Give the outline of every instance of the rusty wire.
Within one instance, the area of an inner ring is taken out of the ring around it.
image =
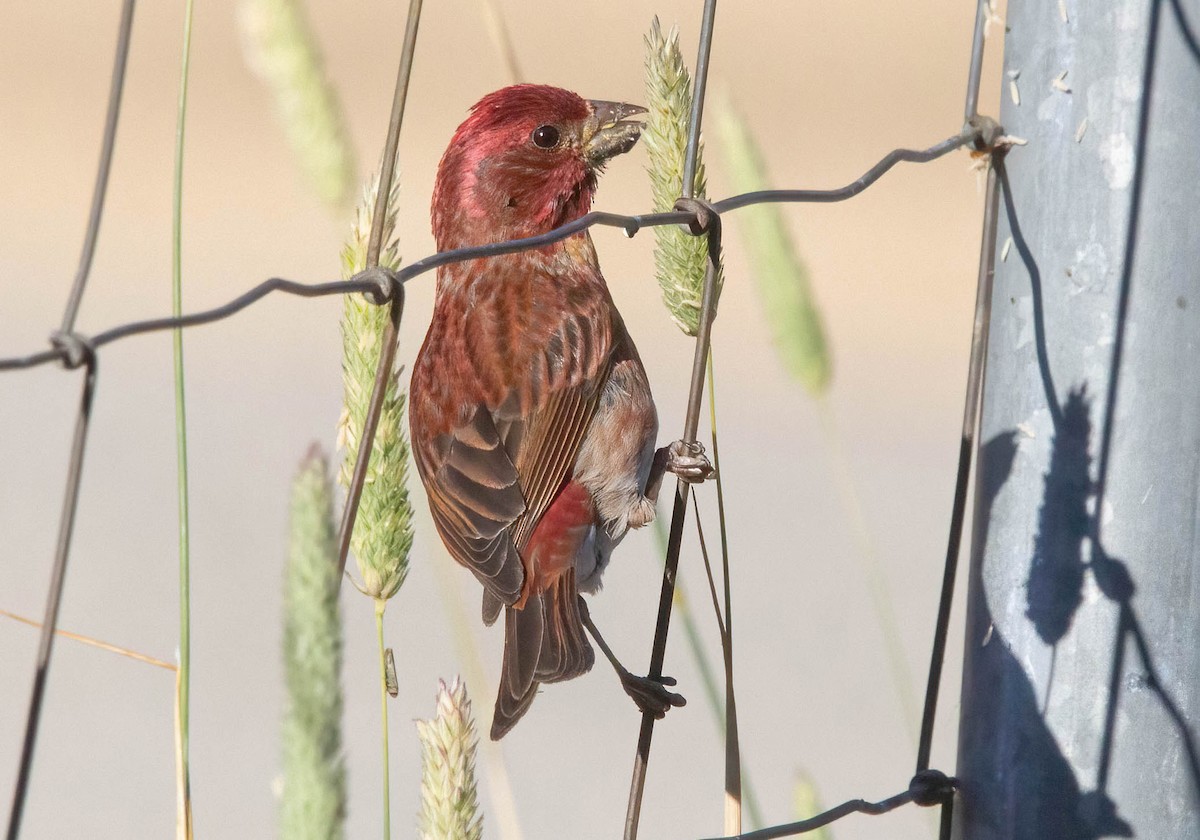
[[[339,535],[340,563],[344,566],[358,500],[387,381],[392,368],[406,282],[443,265],[533,249],[576,235],[594,226],[619,227],[630,237],[645,227],[686,224],[694,234],[709,234],[709,252],[684,439],[695,439],[703,375],[711,323],[714,268],[719,258],[721,215],[759,203],[833,203],[859,195],[899,162],[927,163],[966,145],[989,152],[1000,129],[977,110],[987,8],[986,0],[977,3],[965,105],[965,124],[957,133],[923,150],[893,149],[857,179],[838,189],[757,190],[712,203],[691,199],[692,178],[684,177],[684,194],[674,211],[633,215],[593,212],[542,235],[437,253],[395,271],[377,267],[383,225],[373,224],[366,270],[347,281],[308,284],[271,277],[224,305],[192,314],[128,323],[87,338],[73,329],[98,232],[114,139],[132,20],[133,0],[124,0],[101,157],[82,256],[60,331],[51,336],[51,348],[0,360],[0,373],[59,361],[66,369],[85,368],[82,396],[73,441],[56,554],[7,838],[17,840],[25,797],[79,490],[83,458],[101,346],[135,335],[211,323],[230,317],[276,291],[308,298],[358,292],[391,311],[359,453]],[[928,766],[954,579],[973,453],[978,399],[982,390],[995,236],[995,177],[989,174],[962,437],[943,582],[918,749],[917,772],[907,790],[879,803],[855,799],[808,819],[739,835],[744,840],[763,840],[809,832],[852,813],[880,814],[909,803],[942,807],[940,838],[949,838],[955,780]],[[381,202],[389,193],[422,2],[412,0],[391,111],[378,195]],[[650,671],[653,676],[661,672],[688,493],[687,483],[679,482]],[[696,93],[687,149],[687,172],[695,170],[716,0],[706,0],[697,65]],[[643,719],[625,829],[626,839],[636,837],[653,718]],[[384,217],[377,206],[374,220]]]

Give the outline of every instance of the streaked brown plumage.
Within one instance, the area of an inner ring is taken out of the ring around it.
[[[491,733],[494,739],[506,733],[529,707],[540,683],[570,679],[589,670],[595,658],[583,628],[588,619],[577,593],[595,591],[613,549],[629,528],[642,526],[654,517],[656,412],[643,366],[602,277],[590,236],[586,232],[540,249],[439,268],[434,315],[413,370],[409,412],[415,461],[428,494],[435,524],[450,553],[482,582],[484,620],[490,624],[505,611],[504,661]],[[438,249],[444,250],[542,233],[588,212],[603,163],[634,146],[641,126],[623,119],[643,109],[612,103],[586,101],[571,92],[546,86],[522,85],[499,90],[480,101],[457,131],[440,163],[433,197],[432,222]],[[668,705],[683,700],[666,692]]]

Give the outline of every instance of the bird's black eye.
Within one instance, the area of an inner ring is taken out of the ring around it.
[[[554,125],[543,125],[538,127],[533,131],[532,136],[533,143],[537,146],[544,149],[551,149],[558,145],[560,138],[560,132]]]

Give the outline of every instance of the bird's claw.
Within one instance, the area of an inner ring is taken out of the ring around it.
[[[662,719],[670,708],[684,706],[687,702],[682,695],[668,690],[665,686],[673,686],[677,683],[674,678],[663,676],[657,678],[636,676],[626,670],[621,676],[622,686],[641,711],[653,715],[655,719]]]
[[[676,440],[667,447],[667,456],[665,469],[681,479],[690,483],[699,483],[715,476],[715,470],[706,455],[703,444],[696,442],[689,442],[682,440]]]

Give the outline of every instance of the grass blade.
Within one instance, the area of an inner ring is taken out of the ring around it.
[[[832,376],[832,365],[821,317],[811,293],[808,270],[796,251],[779,205],[767,203],[746,207],[737,214],[735,224],[742,236],[751,270],[756,279],[765,315],[770,325],[776,351],[786,371],[801,382],[812,395],[819,396],[828,389]],[[762,154],[745,124],[728,103],[716,109],[718,133],[733,192],[751,192],[770,188]]]
[[[185,840],[192,837],[192,816],[190,796],[189,734],[190,730],[190,557],[187,432],[182,329],[173,330],[173,360],[177,458],[177,480],[179,528],[179,668],[177,676],[176,709],[177,792],[178,796],[177,835]],[[182,313],[182,185],[191,37],[193,16],[193,0],[185,0],[184,26],[176,132],[172,210],[172,315],[178,318]]]

